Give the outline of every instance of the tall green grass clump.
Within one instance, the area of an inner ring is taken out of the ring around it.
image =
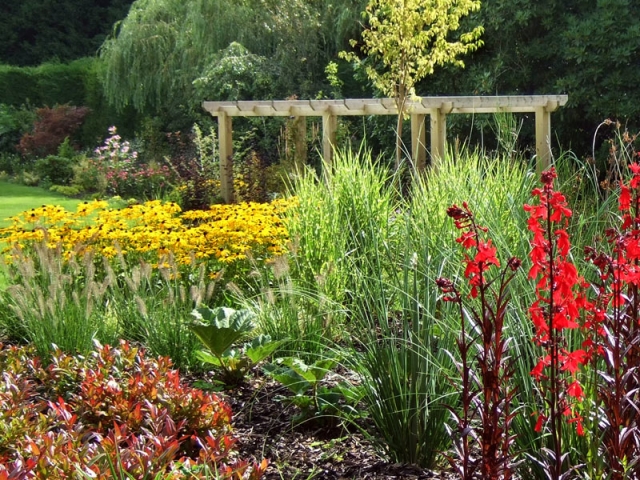
[[[362,149],[358,151],[344,150],[337,151],[331,166],[325,164],[323,173],[320,178],[309,171],[297,178],[292,189],[299,202],[298,207],[292,210],[286,221],[291,240],[290,273],[305,291],[317,291],[332,300],[348,306],[354,301],[355,289],[359,283],[353,265],[358,265],[359,273],[370,266],[368,259],[376,253],[381,238],[388,242],[394,238],[394,213],[398,206],[394,189],[390,187],[393,175],[381,163],[372,159],[370,152]]]
[[[379,270],[378,276],[361,276],[352,312],[354,324],[351,329],[353,341],[352,368],[360,375],[365,403],[386,451],[396,461],[407,462],[429,468],[435,467],[439,453],[448,448],[446,428],[447,411],[444,405],[455,390],[448,381],[456,376],[446,352],[453,344],[454,337],[446,331],[439,312],[439,303],[433,288],[429,288],[428,264],[405,245],[398,251],[382,246],[378,254],[370,259],[372,270],[381,263],[388,263],[394,267],[390,276]]]
[[[349,335],[347,327],[349,306],[357,301],[358,275],[370,265],[367,259],[375,254],[380,237],[392,238],[394,211],[397,205],[393,189],[389,187],[392,181],[390,172],[378,164],[366,150],[355,152],[348,150],[337,151],[332,166],[325,164],[324,172],[320,176],[309,170],[299,173],[289,192],[297,198],[298,205],[287,213],[285,221],[290,237],[289,254],[274,261],[268,269],[256,269],[253,273],[260,286],[258,293],[248,295],[240,289],[235,289],[236,296],[245,307],[256,311],[261,330],[275,339],[288,339],[285,350],[312,360],[329,346]],[[359,270],[355,271],[352,265],[359,265]]]
[[[478,210],[478,217],[501,232],[499,242],[513,252],[527,252],[526,220],[521,207],[534,181],[520,164],[510,161],[489,160],[476,153],[466,152],[457,159],[448,157],[423,177],[413,178],[411,195],[390,217],[393,227],[393,237],[376,236],[364,267],[351,263],[352,274],[359,279],[353,310],[356,361],[354,367],[362,376],[367,406],[388,451],[395,460],[414,463],[426,467],[435,467],[439,454],[450,447],[446,426],[450,412],[443,406],[457,403],[459,375],[452,361],[455,357],[455,343],[459,329],[457,313],[439,299],[434,279],[444,275],[455,278],[459,273],[459,255],[456,249],[456,230],[445,214],[449,206],[466,200]]]

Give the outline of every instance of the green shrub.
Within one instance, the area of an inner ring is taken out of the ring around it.
[[[85,77],[90,74],[95,59],[89,58],[84,58],[68,63],[45,63],[36,67],[22,67],[6,65],[0,65],[0,102],[17,107],[28,101],[35,106],[62,104],[66,103],[83,104],[85,97]]]
[[[38,86],[37,76],[35,74],[35,68],[31,67],[26,68],[7,65],[0,65],[0,103],[17,107],[23,104],[27,101],[34,105],[39,105],[43,104],[42,93]]]
[[[107,186],[107,181],[103,169],[99,168],[97,161],[94,159],[80,156],[78,160],[73,167],[74,173],[72,183],[72,185],[87,193],[95,194],[101,196],[105,194]]]
[[[17,153],[16,147],[24,134],[30,131],[37,117],[34,109],[27,105],[23,104],[19,107],[0,103],[0,152]]]
[[[82,194],[84,191],[82,188],[76,185],[52,185],[49,190],[55,192],[60,193],[66,196],[72,197],[76,197]]]
[[[51,155],[37,160],[35,164],[35,173],[40,176],[42,181],[47,181],[52,184],[57,185],[67,185],[73,179],[74,175],[73,165],[75,161],[66,157],[57,155]]]
[[[40,183],[41,179],[39,175],[38,175],[33,172],[27,171],[23,171],[18,179],[19,182],[27,186],[36,186]]]
[[[19,155],[0,151],[0,171],[4,172],[8,175],[13,175],[21,172],[24,168],[24,163]]]
[[[69,140],[68,136],[58,148],[57,155],[50,155],[44,158],[40,158],[35,162],[34,173],[39,176],[42,183],[48,185],[52,184],[57,186],[68,185],[74,176],[74,169],[76,153]]]

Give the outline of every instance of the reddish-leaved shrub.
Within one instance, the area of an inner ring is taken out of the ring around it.
[[[234,449],[236,439],[232,436],[230,407],[217,396],[185,386],[167,358],[147,359],[142,352],[123,341],[118,348],[101,346],[87,358],[69,356],[58,351],[53,354],[51,364],[44,369],[29,347],[0,347],[0,371],[4,372],[0,384],[0,479],[64,479],[83,475],[89,478],[147,478],[196,479],[200,478],[241,479],[259,479],[265,471],[268,462],[255,463],[239,460]]]
[[[58,148],[64,141],[67,137],[71,137],[82,124],[90,109],[86,107],[79,107],[67,105],[60,105],[52,108],[48,107],[41,108],[36,111],[37,119],[34,124],[32,132],[23,135],[17,148],[24,157],[39,158],[56,154]]]

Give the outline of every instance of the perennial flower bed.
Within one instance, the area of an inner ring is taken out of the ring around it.
[[[132,205],[122,209],[111,209],[107,201],[95,201],[79,205],[77,212],[69,212],[61,207],[48,205],[27,211],[11,218],[12,225],[0,230],[0,240],[5,242],[4,252],[10,262],[12,248],[16,246],[23,248],[37,242],[45,241],[50,248],[61,247],[66,257],[90,251],[111,259],[119,252],[126,256],[138,256],[157,265],[167,254],[172,254],[180,265],[193,264],[193,259],[210,263],[214,271],[239,260],[245,260],[250,251],[253,257],[262,259],[283,253],[288,235],[281,216],[296,200],[276,200],[268,204],[244,203],[233,205],[212,205],[209,210],[182,212],[177,204],[158,200]]]
[[[469,175],[448,194],[445,204],[433,178],[427,190],[417,186],[411,204],[381,195],[387,187],[381,180],[364,199],[352,187],[355,175],[343,164],[344,187],[318,182],[297,189],[298,198],[264,205],[247,203],[182,213],[175,203],[149,202],[115,210],[103,202],[84,203],[73,214],[47,206],[18,215],[0,234],[10,266],[5,294],[5,329],[11,338],[34,344],[35,352],[60,364],[51,344],[89,356],[94,338],[105,344],[121,338],[144,345],[154,355],[165,355],[187,370],[206,357],[219,368],[249,358],[256,364],[271,354],[281,356],[263,370],[287,378],[277,366],[306,374],[305,400],[319,413],[329,405],[339,420],[354,424],[369,415],[390,459],[439,470],[447,460],[451,471],[461,479],[574,478],[640,478],[637,416],[639,347],[640,165],[629,164],[627,181],[620,181],[620,197],[586,236],[572,224],[589,210],[561,192],[566,188],[555,168],[545,172],[537,185],[523,174],[518,185],[502,187],[504,178],[479,161],[478,190],[464,191]],[[217,346],[208,341],[209,357],[198,355],[190,315],[197,306],[219,307],[224,313],[240,306],[257,319],[250,329],[228,315],[211,317],[210,327],[239,335]],[[149,404],[126,406],[108,420],[114,429],[104,430],[107,420],[97,419],[99,436],[126,439],[119,422],[139,424]],[[70,383],[49,399],[44,413],[66,417],[77,389],[72,378]],[[323,378],[338,375],[337,357],[348,381],[339,383],[341,395],[329,404]],[[90,395],[118,390],[107,373],[86,383]],[[104,401],[87,400],[75,414],[85,422],[102,413]],[[42,448],[38,442],[19,444],[7,418],[7,437],[24,458]],[[337,309],[349,315],[339,326],[347,335],[325,335]],[[303,406],[275,396],[272,411]],[[496,213],[505,197],[513,207],[508,222]],[[259,446],[249,454],[277,459],[279,452]],[[132,438],[117,445],[146,451],[141,439]],[[438,231],[430,231],[446,213],[453,220]],[[248,376],[262,377],[257,370],[243,369],[236,381]],[[493,181],[495,191],[485,206],[487,181]],[[286,251],[287,224],[296,247]],[[276,348],[260,355],[252,356],[271,341]],[[244,343],[253,329],[260,340]],[[323,425],[324,415],[314,415],[314,425]],[[214,379],[228,386],[222,371]],[[512,189],[520,192],[517,201],[511,202]],[[267,261],[275,255],[284,255],[270,266]],[[447,182],[457,169],[441,175]],[[223,269],[235,277],[218,275]],[[151,401],[156,393],[144,390]]]

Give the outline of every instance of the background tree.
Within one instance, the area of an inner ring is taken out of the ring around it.
[[[364,67],[365,71],[375,87],[384,94],[394,98],[398,109],[396,155],[396,168],[400,168],[402,151],[402,125],[406,110],[407,99],[415,93],[414,88],[417,82],[434,72],[435,67],[450,64],[464,68],[464,64],[459,56],[476,50],[483,43],[479,38],[483,31],[483,27],[475,27],[470,31],[462,33],[455,42],[448,39],[450,33],[458,30],[461,18],[480,8],[480,0],[449,0],[444,2],[436,0],[370,0],[365,13],[369,26],[362,34],[363,43],[359,49],[368,56],[366,65],[355,53],[340,52],[342,57]],[[357,41],[352,41],[352,47],[357,46]]]
[[[245,90],[243,99],[256,98],[284,98],[295,95],[301,98],[312,98],[326,85],[324,70],[326,65],[344,45],[334,35],[352,31],[350,8],[342,9],[339,23],[329,23],[330,12],[335,12],[336,6],[350,3],[345,1],[339,2],[299,0],[194,0],[187,2],[180,0],[137,0],[133,4],[127,17],[119,26],[113,37],[106,41],[100,53],[106,67],[104,81],[106,94],[112,103],[121,107],[131,103],[139,111],[151,111],[162,108],[200,110],[201,90],[194,89],[193,81],[200,78],[204,72],[214,70],[225,50],[233,42],[242,46],[247,55],[267,59],[274,74],[267,93],[262,84],[259,92]],[[244,76],[247,70],[242,67],[240,75]],[[224,99],[207,96],[208,100]],[[215,87],[212,92],[224,90]]]

